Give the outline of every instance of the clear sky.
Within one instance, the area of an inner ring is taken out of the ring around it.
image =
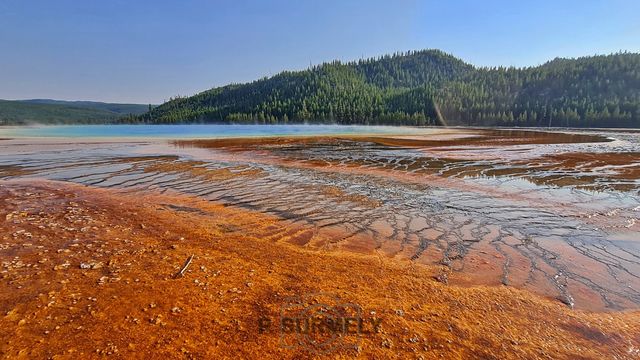
[[[174,95],[190,95],[209,88],[233,82],[243,82],[274,74],[285,69],[300,69],[332,59],[350,60],[393,52],[437,47],[476,65],[490,66],[505,65],[525,66],[539,64],[555,57],[571,57],[624,50],[640,52],[640,0],[538,0],[534,1],[504,0],[433,0],[423,1],[401,0],[337,0],[309,1],[189,0],[0,0],[0,99],[45,98],[147,103],[159,103]]]

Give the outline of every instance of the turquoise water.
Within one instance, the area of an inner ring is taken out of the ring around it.
[[[413,134],[424,132],[425,129],[406,127],[376,126],[313,125],[70,125],[66,126],[46,126],[0,127],[0,137],[47,137],[70,138],[100,138],[104,137],[131,138],[211,138],[257,136],[283,136],[306,135],[366,134]]]

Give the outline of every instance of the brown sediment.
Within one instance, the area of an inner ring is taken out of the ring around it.
[[[5,177],[15,177],[27,175],[31,173],[32,172],[27,169],[25,169],[25,168],[18,165],[0,165],[0,178]]]
[[[330,144],[340,140],[349,140],[361,142],[370,142],[388,146],[421,147],[483,146],[498,146],[544,144],[555,144],[601,142],[607,142],[612,140],[599,135],[556,132],[533,131],[525,130],[448,129],[435,131],[429,134],[411,135],[346,135],[324,136],[299,136],[277,137],[212,139],[204,140],[177,140],[172,142],[177,146],[192,146],[214,148],[239,148],[245,150],[249,147],[264,146],[285,146],[291,144]]]
[[[369,141],[384,145],[395,146],[426,147],[444,147],[444,148],[456,146],[499,146],[522,145],[560,144],[573,143],[606,142],[611,141],[604,137],[596,135],[519,130],[476,130],[469,133],[463,132],[439,139],[437,136],[415,136],[411,137],[405,136],[383,137],[385,136],[366,137],[358,138],[358,140]]]
[[[380,202],[370,198],[362,195],[350,194],[341,189],[336,186],[327,185],[323,185],[320,189],[321,192],[327,195],[335,198],[339,201],[347,201],[358,204],[364,205],[370,207],[378,207],[382,204]]]
[[[110,159],[109,160],[110,163],[131,163],[135,162],[154,161],[174,161],[179,159],[179,156],[168,156],[138,156],[118,157]]]
[[[208,180],[217,181],[233,178],[239,176],[245,176],[254,178],[264,176],[264,171],[246,166],[236,166],[217,169],[206,168],[207,163],[199,161],[182,161],[180,162],[157,162],[152,165],[144,167],[144,172],[164,172],[168,173],[173,172],[187,173],[191,176],[198,177],[202,177]]]
[[[574,169],[591,172],[597,169],[608,173],[612,178],[625,179],[640,179],[640,153],[633,152],[629,153],[567,153],[548,155],[537,160],[547,164],[538,168],[547,170],[562,169]]]
[[[5,357],[38,358],[64,357],[87,358],[113,355],[119,358],[222,358],[232,355],[238,358],[346,358],[356,356],[367,358],[567,358],[633,358],[640,347],[640,312],[596,313],[571,310],[557,303],[521,290],[505,287],[458,287],[433,281],[436,267],[370,255],[361,255],[340,251],[310,251],[291,245],[292,239],[325,236],[306,226],[291,224],[276,217],[186,197],[145,193],[126,194],[122,192],[54,182],[0,182],[1,275],[0,284],[0,351]],[[277,325],[260,334],[259,319],[267,316],[277,322],[286,297],[330,292],[346,303],[359,304],[367,318],[374,317],[382,320],[380,333],[363,334],[356,350],[336,349],[319,356],[305,347],[283,348]],[[181,279],[172,277],[192,254],[194,261]]]
[[[217,148],[223,148],[245,150],[250,147],[263,146],[267,145],[272,146],[295,144],[331,143],[340,138],[350,138],[346,136],[289,136],[285,137],[275,136],[273,137],[259,137],[237,138],[224,138],[201,140],[202,139],[186,140],[175,140],[170,142],[177,147],[194,147]]]

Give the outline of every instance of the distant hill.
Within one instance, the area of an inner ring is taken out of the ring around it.
[[[149,111],[149,105],[108,103],[85,101],[67,101],[43,99],[34,99],[32,100],[20,100],[14,101],[0,100],[0,124],[28,124],[32,123],[51,124],[94,123],[102,123],[113,122],[125,115],[138,115]]]
[[[111,103],[88,101],[69,101],[45,99],[31,99],[29,100],[20,100],[21,102],[43,104],[49,104],[64,105],[73,107],[97,109],[125,115],[129,114],[133,114],[135,115],[144,113],[149,110],[149,105],[141,104],[133,104]]]
[[[328,122],[353,124],[432,125],[437,124],[464,125],[535,126],[608,127],[640,127],[640,54],[626,53],[570,59],[556,59],[540,66],[523,68],[478,68],[440,50],[424,50],[391,55],[345,63],[337,61],[316,66],[304,71],[286,71],[269,78],[265,78],[244,84],[233,84],[208,90],[193,96],[175,98],[142,115],[125,117],[121,121],[152,123],[203,122],[246,123]]]

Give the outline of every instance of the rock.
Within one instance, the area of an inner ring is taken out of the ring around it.
[[[81,269],[90,269],[94,270],[95,269],[99,269],[103,267],[103,263],[101,262],[88,262],[86,263],[81,263],[80,266]]]
[[[162,315],[157,314],[159,315],[154,316],[156,317],[150,319],[150,321],[152,324],[159,325],[166,325],[166,323],[161,320],[163,319]]]
[[[435,276],[434,277],[435,280],[444,284],[448,284],[448,272],[446,272],[442,271]]]
[[[570,308],[573,309],[575,304],[574,298],[569,294],[561,294],[558,298],[562,303],[566,305]]]

